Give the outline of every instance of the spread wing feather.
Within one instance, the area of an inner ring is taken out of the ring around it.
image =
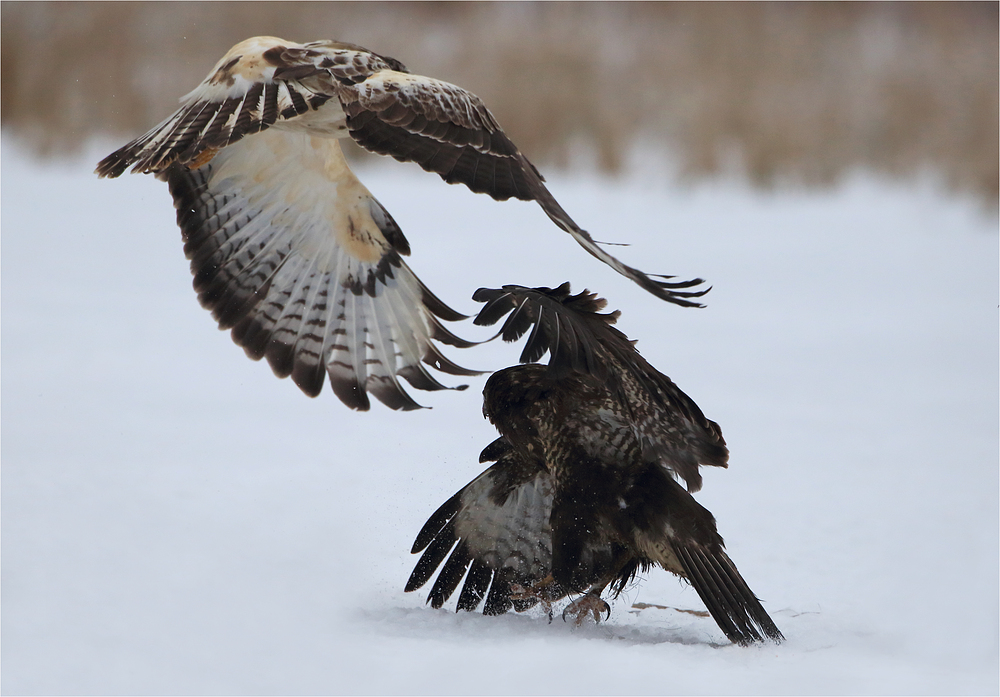
[[[118,177],[129,168],[140,173],[160,172],[175,163],[196,168],[211,158],[215,152],[244,138],[274,126],[318,132],[337,137],[346,135],[340,103],[336,98],[341,83],[352,84],[380,70],[405,70],[401,63],[351,44],[328,41],[297,44],[272,37],[256,37],[237,44],[221,59],[198,87],[181,99],[181,107],[172,115],[145,134],[102,160],[96,169],[101,177]]]
[[[722,631],[734,643],[745,645],[764,640],[781,641],[785,639],[726,553],[713,516],[663,470],[637,460],[631,463],[635,470],[628,485],[620,488],[610,479],[586,497],[566,496],[565,486],[574,486],[572,481],[557,483],[540,462],[531,462],[503,436],[484,448],[481,460],[497,462],[438,508],[420,530],[410,552],[422,553],[404,589],[409,593],[427,584],[439,569],[426,601],[438,609],[462,586],[455,610],[473,611],[486,599],[482,610],[487,616],[525,610],[543,599],[552,603],[570,594],[555,579],[562,575],[556,566],[565,554],[552,556],[557,539],[556,528],[567,523],[565,517],[552,514],[557,498],[576,511],[565,511],[572,520],[587,520],[588,531],[576,562],[586,556],[608,560],[607,564],[585,565],[577,591],[600,595],[607,586],[615,596],[621,593],[639,571],[647,571],[654,562],[691,583]],[[580,469],[562,475],[570,480],[583,474]]]
[[[599,247],[595,240],[570,217],[547,189],[539,172],[506,135],[480,99],[475,95],[454,85],[429,78],[391,71],[381,71],[341,94],[351,136],[366,149],[404,161],[414,161],[426,170],[438,174],[448,183],[463,183],[476,193],[485,193],[498,200],[513,198],[536,201],[555,224],[568,233],[591,254],[658,297],[678,305],[700,307],[693,299],[704,295],[708,290],[693,291],[685,290],[704,283],[701,279],[677,282],[657,280],[622,262]]]
[[[270,81],[248,83],[245,91],[230,95],[203,83],[202,87],[188,95],[179,110],[145,134],[107,157],[98,164],[97,173],[103,177],[118,177],[130,167],[134,173],[158,173],[175,163],[197,166],[201,158],[275,124],[293,119],[324,104],[331,97],[313,93],[296,83]]]
[[[475,320],[478,325],[492,325],[509,313],[500,332],[505,341],[515,341],[532,329],[520,358],[521,362],[536,362],[549,351],[549,374],[556,379],[573,371],[595,376],[602,380],[631,414],[634,426],[642,436],[645,454],[651,459],[658,459],[687,483],[689,491],[700,489],[699,464],[727,467],[728,451],[718,425],[705,417],[699,407],[666,376],[649,364],[635,348],[634,343],[613,326],[620,312],[601,313],[607,302],[587,291],[571,296],[569,282],[556,288],[528,288],[512,285],[497,289],[478,289],[473,300],[486,303]]]
[[[419,408],[396,378],[402,376],[419,389],[437,390],[445,387],[428,373],[422,362],[452,374],[476,374],[447,360],[434,345],[434,340],[461,346],[471,345],[448,332],[438,320],[462,318],[427,290],[400,257],[409,248],[395,223],[345,167],[345,177],[334,182],[320,175],[340,156],[337,141],[324,141],[329,152],[319,152],[306,135],[271,130],[226,148],[211,162],[194,171],[176,163],[158,175],[169,182],[200,302],[213,313],[221,328],[232,329],[232,338],[255,361],[265,357],[278,377],[291,377],[307,395],[318,395],[328,377],[335,394],[353,409],[369,409],[368,391],[394,410]]]
[[[440,566],[440,571],[429,593],[428,602],[435,608],[441,607],[452,595],[465,576],[465,582],[455,609],[475,610],[485,597],[484,614],[501,614],[512,608],[522,611],[539,601],[512,597],[512,583],[529,587],[548,576],[551,564],[551,532],[549,525],[553,491],[552,477],[540,464],[527,462],[501,438],[483,450],[483,459],[497,458],[497,462],[448,500],[430,517],[416,537],[411,553],[422,553],[405,587],[406,592],[414,591],[427,583]],[[552,601],[566,594],[550,586],[547,591]]]
[[[273,37],[256,37],[237,44],[223,57],[197,88],[181,99],[181,108],[147,133],[100,161],[96,172],[103,177],[118,177],[130,167],[135,172],[162,172],[175,163],[196,169],[211,160],[219,151],[247,137],[276,127],[336,138],[349,136],[367,150],[416,163],[451,183],[463,183],[476,193],[485,193],[498,200],[513,198],[537,201],[550,219],[593,255],[656,296],[682,306],[701,306],[695,300],[709,290],[686,290],[702,284],[702,279],[676,282],[669,276],[651,277],[608,254],[563,209],[548,190],[540,173],[509,139],[479,97],[450,83],[410,74],[400,62],[352,44],[328,41],[298,44]]]

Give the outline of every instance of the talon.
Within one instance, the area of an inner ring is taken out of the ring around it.
[[[510,597],[513,599],[526,599],[532,596],[528,589],[522,585],[517,583],[510,583]]]
[[[562,615],[564,621],[567,621],[567,614],[571,614],[575,616],[574,623],[578,626],[582,625],[588,614],[593,617],[595,623],[600,623],[602,613],[606,613],[608,619],[610,619],[611,611],[610,605],[605,601],[601,599],[599,594],[591,592],[586,594],[569,604],[564,610]]]
[[[559,588],[555,584],[553,576],[550,574],[544,578],[535,582],[530,586],[526,586],[520,583],[512,582],[509,584],[510,592],[510,598],[516,600],[538,600],[549,618],[550,624],[552,620],[552,603],[558,596],[553,597],[552,590]]]

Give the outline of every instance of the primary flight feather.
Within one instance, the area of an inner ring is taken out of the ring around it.
[[[427,601],[439,608],[462,585],[456,609],[475,610],[485,598],[483,613],[493,615],[580,595],[564,612],[580,619],[610,609],[600,597],[607,587],[619,594],[636,573],[657,565],[690,582],[725,635],[738,645],[784,638],[726,553],[713,515],[690,494],[700,486],[699,465],[727,466],[728,450],[720,430],[670,379],[651,366],[613,325],[618,313],[600,314],[605,302],[587,291],[572,296],[566,283],[557,289],[511,286],[477,291],[476,298],[487,302],[476,321],[491,325],[510,312],[501,332],[511,341],[532,330],[521,360],[535,361],[548,351],[549,365],[518,365],[493,373],[484,390],[483,412],[501,435],[483,451],[479,460],[496,462],[436,510],[420,531],[411,550],[421,555],[405,588],[409,592],[426,584],[440,567]]]
[[[326,374],[337,396],[354,409],[369,409],[368,391],[392,408],[418,408],[397,380],[400,375],[418,389],[443,389],[424,364],[452,374],[475,374],[444,358],[434,341],[461,347],[472,345],[448,332],[440,322],[464,319],[431,293],[400,258],[410,253],[409,244],[392,217],[349,170],[337,139],[350,138],[369,151],[416,163],[441,177],[497,199],[535,200],[558,226],[572,235],[588,252],[662,299],[683,306],[698,306],[700,279],[682,282],[654,279],[605,252],[555,201],[537,170],[508,138],[480,98],[453,84],[409,73],[399,61],[348,43],[322,41],[300,44],[272,37],[256,37],[234,45],[197,88],[181,99],[181,107],[158,126],[100,161],[96,171],[101,177],[116,177],[127,171],[155,174],[170,185],[200,301],[253,359],[266,357],[278,376],[290,376],[309,395],[319,394]]]

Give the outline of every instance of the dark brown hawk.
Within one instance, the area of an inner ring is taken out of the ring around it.
[[[572,235],[588,252],[664,300],[687,307],[706,291],[685,290],[703,282],[656,280],[608,255],[554,200],[536,169],[511,141],[479,98],[455,85],[410,73],[400,62],[351,44],[329,41],[300,44],[272,37],[256,37],[233,46],[196,89],[181,99],[181,107],[158,126],[99,162],[97,174],[114,178],[128,170],[153,174],[169,183],[200,301],[254,360],[266,357],[277,375],[291,378],[309,396],[319,395],[327,375],[337,396],[354,409],[369,409],[368,391],[392,408],[411,409],[420,406],[399,386],[399,375],[421,390],[443,389],[423,364],[451,374],[474,375],[444,358],[434,341],[465,347],[471,345],[445,330],[440,321],[464,319],[432,294],[401,259],[411,248],[393,218],[349,170],[337,139],[350,138],[369,151],[413,162],[445,179],[498,199],[535,200],[558,226]]]
[[[726,553],[713,516],[688,493],[700,487],[699,465],[726,466],[729,454],[719,428],[673,382],[643,359],[628,339],[612,325],[620,313],[599,314],[606,302],[587,292],[570,296],[568,283],[556,289],[507,286],[499,290],[480,289],[474,298],[487,302],[475,322],[491,325],[510,312],[501,332],[506,340],[515,340],[531,329],[521,360],[531,362],[550,352],[549,365],[533,363],[507,368],[492,375],[484,389],[484,413],[501,435],[483,451],[480,460],[496,462],[434,512],[418,535],[411,551],[423,552],[405,588],[418,589],[441,567],[427,600],[435,607],[441,606],[466,578],[456,607],[473,611],[485,597],[484,614],[500,614],[582,593],[566,610],[579,618],[609,607],[600,597],[607,587],[619,594],[636,573],[655,564],[689,581],[729,640],[740,644],[784,639]]]

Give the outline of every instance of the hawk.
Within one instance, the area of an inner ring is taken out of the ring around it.
[[[475,323],[490,325],[509,312],[501,333],[510,342],[531,330],[519,365],[492,374],[484,388],[484,413],[501,435],[483,450],[479,461],[495,463],[441,506],[420,530],[411,552],[422,553],[404,590],[422,588],[441,566],[427,601],[440,608],[466,578],[456,608],[473,612],[485,598],[484,614],[493,615],[553,602],[572,594],[581,596],[564,611],[579,620],[611,609],[600,597],[607,587],[617,596],[636,574],[657,565],[689,581],[727,637],[738,645],[784,638],[726,553],[713,516],[690,495],[700,487],[699,465],[727,467],[728,451],[720,429],[669,378],[652,367],[613,325],[620,313],[601,314],[605,301],[586,291],[571,296],[568,283],[556,289],[512,286],[478,290],[475,299],[486,302]],[[534,363],[548,350],[549,365]]]
[[[572,235],[587,251],[659,297],[682,306],[698,306],[694,299],[708,291],[686,290],[702,283],[654,279],[608,255],[556,202],[536,169],[509,139],[480,99],[456,85],[409,73],[401,62],[352,44],[325,40],[301,44],[273,37],[255,37],[235,45],[165,121],[102,160],[95,171],[100,177],[118,177],[126,171],[152,173],[169,184],[200,302],[253,360],[265,357],[279,378],[289,376],[308,396],[319,395],[327,376],[336,395],[352,409],[369,409],[368,391],[392,409],[419,408],[398,382],[400,375],[418,390],[444,389],[424,364],[453,375],[475,375],[444,357],[435,341],[461,348],[473,345],[446,330],[441,322],[466,319],[431,293],[403,261],[411,247],[391,215],[353,174],[344,158],[338,139],[350,138],[369,151],[412,162],[441,177],[497,199],[535,200],[558,226]]]

